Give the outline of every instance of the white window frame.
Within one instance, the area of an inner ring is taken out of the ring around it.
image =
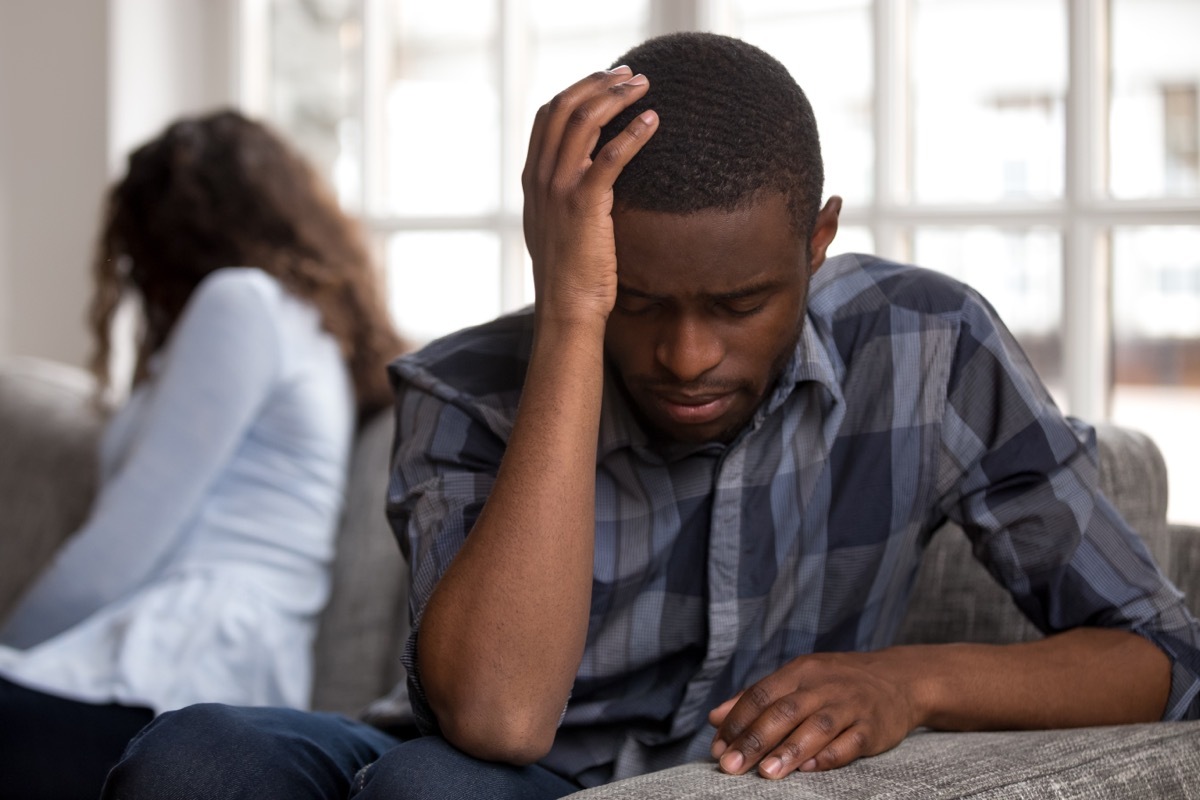
[[[1110,233],[1115,226],[1194,225],[1200,218],[1200,198],[1114,199],[1107,192],[1108,138],[1108,3],[1101,0],[1065,0],[1068,20],[1068,86],[1066,102],[1064,194],[1057,200],[934,205],[913,200],[911,188],[911,124],[908,99],[909,0],[874,0],[871,7],[874,51],[874,130],[896,133],[874,137],[874,197],[843,212],[843,224],[866,227],[873,235],[876,253],[890,259],[911,260],[913,231],[925,227],[997,226],[1011,228],[1040,227],[1058,230],[1062,243],[1064,392],[1068,411],[1088,420],[1109,420],[1113,386]],[[380,240],[393,233],[420,231],[486,231],[497,235],[501,243],[501,307],[507,311],[523,304],[526,296],[526,263],[519,203],[511,189],[521,178],[514,153],[523,153],[527,136],[518,110],[524,106],[525,32],[512,21],[520,18],[526,0],[490,0],[496,3],[500,25],[496,67],[501,94],[499,211],[483,215],[404,216],[371,214],[371,161],[379,158],[384,144],[380,80],[383,42],[368,35],[362,49],[364,178],[359,203],[367,229]],[[239,99],[252,114],[266,109],[266,72],[252,67],[270,62],[264,55],[268,0],[239,0],[238,31]],[[682,29],[724,30],[729,0],[652,0],[647,35]],[[369,32],[385,0],[352,0],[360,5],[365,30]]]

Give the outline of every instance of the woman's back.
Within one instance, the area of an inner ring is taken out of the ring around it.
[[[24,599],[3,631],[2,642],[25,650],[0,647],[0,672],[31,686],[81,700],[123,702],[163,710],[201,701],[306,706],[310,680],[309,653],[317,614],[324,603],[355,412],[354,392],[336,341],[323,330],[317,310],[286,292],[274,278],[254,268],[227,268],[215,271],[197,287],[149,374],[107,428],[102,448],[102,487],[88,522]]]

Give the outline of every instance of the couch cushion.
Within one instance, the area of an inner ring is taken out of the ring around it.
[[[570,795],[581,800],[604,800],[608,798],[671,798],[675,800],[700,800],[734,798],[741,800],[859,800],[929,800],[968,797],[984,800],[1004,798],[1170,798],[1195,797],[1200,769],[1200,721],[1053,731],[984,733],[915,733],[894,749],[873,758],[863,758],[843,769],[811,774],[795,774],[780,781],[767,781],[754,774],[736,777],[720,774],[712,763],[696,763],[622,781]]]
[[[0,495],[0,620],[6,616],[19,596],[49,560],[58,546],[84,522],[94,494],[97,476],[97,446],[105,416],[92,401],[94,382],[90,374],[77,368],[31,358],[13,358],[0,361]]]

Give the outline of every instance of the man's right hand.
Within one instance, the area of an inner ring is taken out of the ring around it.
[[[622,170],[656,131],[659,117],[652,111],[645,111],[600,150],[593,161],[591,156],[604,125],[648,92],[649,79],[623,66],[593,74],[572,85],[539,109],[534,122],[523,178],[524,196],[524,234],[533,263],[538,321],[601,323],[601,331],[616,301],[617,269],[612,220],[613,185]]]

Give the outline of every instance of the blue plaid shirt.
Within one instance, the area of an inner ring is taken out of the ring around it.
[[[1040,630],[1053,632],[1083,625],[1133,629],[1161,647],[1174,662],[1167,718],[1200,716],[1200,627],[1134,534],[1099,491],[1092,431],[1060,413],[992,308],[969,288],[940,274],[862,256],[831,258],[813,278],[806,323],[791,362],[746,429],[732,443],[655,448],[609,377],[605,386],[596,469],[595,568],[585,653],[553,749],[543,764],[588,786],[709,756],[708,710],[802,653],[880,649],[892,643],[902,622],[923,550],[935,530],[949,520],[962,526],[984,562]],[[427,600],[474,524],[491,490],[516,413],[532,341],[532,313],[527,311],[447,337],[392,365],[399,426],[389,488],[389,517],[412,566],[415,631],[406,651],[411,700],[423,729],[436,730],[416,666],[420,619]]]

